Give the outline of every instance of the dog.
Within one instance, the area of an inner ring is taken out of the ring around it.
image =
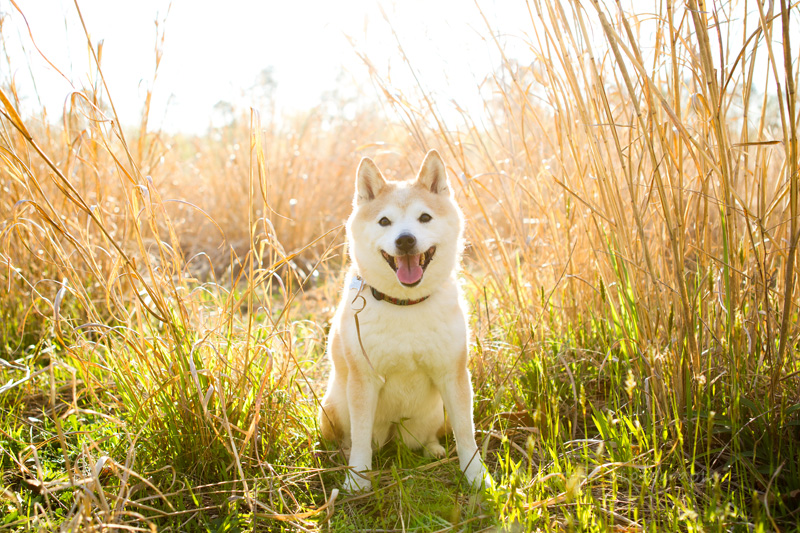
[[[457,279],[463,240],[463,216],[456,203],[442,159],[434,149],[427,154],[415,179],[403,182],[387,181],[370,158],[362,159],[357,171],[353,210],[346,224],[348,251],[351,260],[342,300],[335,313],[328,338],[327,352],[332,364],[327,390],[321,402],[319,421],[323,438],[338,441],[349,454],[349,470],[343,489],[352,492],[368,489],[372,483],[364,473],[372,469],[373,443],[379,447],[397,434],[410,449],[424,448],[428,455],[440,457],[446,453],[437,438],[445,433],[445,409],[455,437],[461,470],[469,484],[477,489],[491,483],[474,438],[471,383],[467,362],[468,331],[466,309]]]

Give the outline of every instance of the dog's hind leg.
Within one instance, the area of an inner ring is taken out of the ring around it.
[[[436,457],[441,457],[445,456],[445,450],[440,444],[437,436],[444,423],[444,412],[441,396],[436,392],[427,408],[417,416],[403,421],[399,426],[400,433],[405,444],[411,449],[424,448],[426,455]]]
[[[347,383],[348,367],[340,352],[341,344],[337,334],[331,338],[329,349],[330,358],[333,363],[326,393],[320,403],[319,418],[320,428],[323,438],[338,442],[347,454],[350,447],[350,419],[347,401]]]
[[[345,385],[341,383],[346,378],[339,377],[339,373],[334,370],[331,376],[329,385],[326,393],[321,402],[319,413],[319,421],[321,433],[324,439],[339,442],[343,448],[350,448],[350,427]]]

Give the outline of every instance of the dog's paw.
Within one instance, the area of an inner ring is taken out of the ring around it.
[[[352,471],[348,471],[347,475],[342,488],[345,491],[349,493],[355,493],[364,491],[371,488],[371,481],[361,473]]]
[[[425,445],[425,455],[429,457],[440,458],[444,457],[446,454],[446,449],[437,442],[432,442]]]
[[[483,463],[478,459],[471,463],[464,472],[464,475],[467,481],[473,490],[486,490],[494,487],[494,482],[492,476],[487,472]]]

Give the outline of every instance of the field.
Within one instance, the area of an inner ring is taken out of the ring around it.
[[[400,88],[373,68],[372,85],[343,115],[334,104],[268,121],[256,110],[234,112],[228,122],[195,136],[151,131],[147,122],[121,126],[95,47],[86,49],[97,62],[93,87],[72,94],[62,117],[23,114],[13,77],[0,86],[0,531],[800,531],[800,334],[797,103],[799,8],[786,1],[656,3],[636,12],[615,2],[530,0],[524,57],[511,57],[489,21],[477,31],[496,48],[500,63],[481,81],[482,113],[438,99],[420,76],[415,87]],[[452,438],[446,437],[447,458],[435,462],[395,444],[378,451],[372,492],[354,495],[339,491],[347,462],[333,444],[322,441],[315,417],[329,367],[324,355],[326,331],[340,292],[346,252],[342,225],[350,210],[356,165],[368,155],[393,178],[410,178],[427,149],[441,152],[468,223],[462,276],[471,311],[471,362],[477,439],[497,486],[477,495],[461,482]]]

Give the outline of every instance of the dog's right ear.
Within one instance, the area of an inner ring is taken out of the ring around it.
[[[361,160],[357,171],[355,204],[361,204],[373,200],[380,192],[386,184],[385,180],[378,168],[372,160],[366,157]]]

